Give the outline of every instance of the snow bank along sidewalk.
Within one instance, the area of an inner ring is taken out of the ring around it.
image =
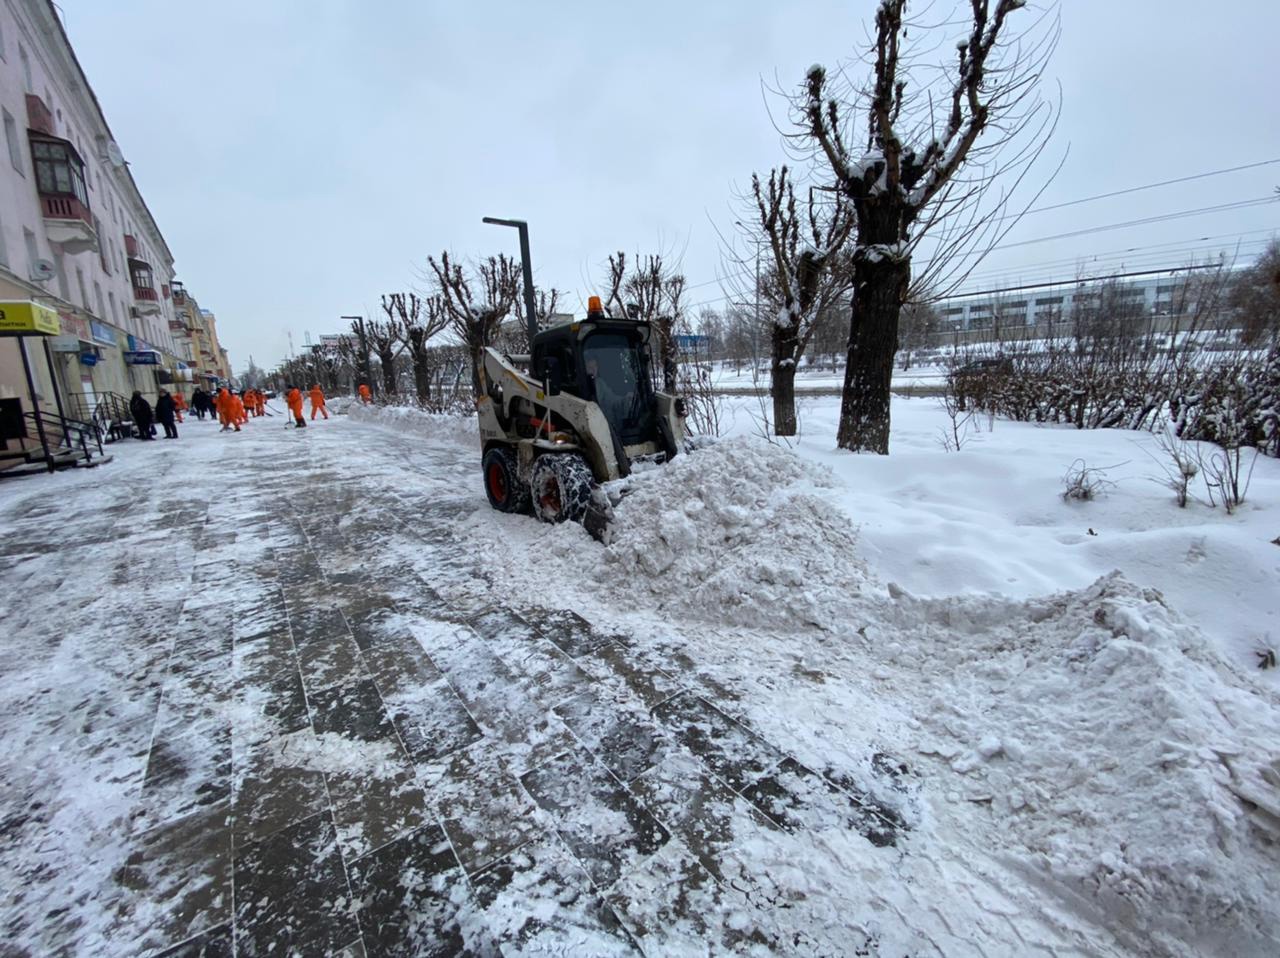
[[[398,406],[365,405],[352,401],[345,408],[345,413],[353,420],[385,427],[401,434],[429,440],[445,440],[463,443],[476,443],[478,463],[478,421],[475,415],[466,416],[444,413],[432,413],[414,407]]]
[[[984,595],[924,600],[877,582],[858,559],[855,529],[838,504],[831,472],[759,440],[728,439],[632,478],[605,547],[574,526],[548,527],[481,509],[462,523],[461,532],[491,549],[495,581],[512,581],[536,554],[540,579],[590,616],[686,649],[704,683],[750,691],[735,704],[746,720],[820,769],[826,739],[838,740],[864,764],[883,749],[906,760],[918,801],[919,826],[904,843],[907,857],[936,855],[940,845],[971,869],[1009,868],[1025,882],[1050,888],[1063,904],[1103,924],[1138,953],[1179,953],[1198,949],[1256,955],[1280,953],[1280,705],[1272,692],[1229,664],[1156,593],[1112,573],[1085,589],[1023,602]],[[795,726],[802,697],[830,728]],[[798,661],[794,675],[770,667],[790,655]],[[818,670],[820,685],[798,676]]]

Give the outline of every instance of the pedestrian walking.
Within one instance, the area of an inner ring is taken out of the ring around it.
[[[151,406],[145,399],[140,391],[134,391],[130,403],[130,412],[137,426],[139,439],[148,440],[153,438],[154,426],[153,410]]]
[[[363,404],[370,404],[372,401],[372,396],[370,388],[367,384],[363,383],[359,385],[358,393]]]
[[[286,401],[290,414],[294,421],[296,427],[301,428],[306,426],[306,422],[303,415],[303,398],[300,390],[294,384],[287,387]]]
[[[155,409],[155,419],[164,427],[166,439],[178,439],[178,433],[175,424],[175,417],[177,413],[177,405],[173,397],[166,390],[160,389]]]
[[[175,392],[172,397],[175,409],[176,419],[179,424],[183,423],[183,413],[188,407],[184,398],[180,392]]]
[[[329,418],[325,406],[325,396],[319,384],[313,384],[309,392],[309,396],[311,403],[311,420],[314,421],[318,411],[326,421]]]

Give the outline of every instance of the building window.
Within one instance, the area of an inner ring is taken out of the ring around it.
[[[35,271],[35,265],[39,258],[37,243],[35,234],[28,229],[24,228],[23,232],[26,251],[28,259],[28,276],[33,278]]]
[[[17,171],[25,176],[22,163],[16,123],[7,110],[2,111],[5,136],[12,164]]]
[[[65,263],[65,257],[61,250],[57,250],[54,255],[54,259],[57,271],[59,294],[62,300],[70,303],[70,296]]]
[[[0,221],[0,265],[9,268],[10,264],[7,253],[7,249],[4,242],[4,234],[3,223]]]
[[[38,191],[43,194],[57,194],[73,196],[88,209],[89,205],[84,174],[84,163],[69,141],[31,134],[31,146]]]
[[[117,305],[113,291],[108,290],[107,296],[109,305],[111,322],[118,326],[120,325],[117,310]]]
[[[105,274],[110,275],[112,271],[111,266],[111,260],[108,242],[102,240],[103,233],[100,219],[94,214],[93,223],[95,232],[100,239],[99,246],[100,263]]]
[[[143,264],[130,263],[130,268],[133,286],[137,289],[149,289],[153,288],[153,283],[151,270]]]
[[[80,305],[86,309],[91,309],[83,271],[79,266],[76,270],[79,291],[80,295]]]
[[[32,76],[30,60],[26,50],[20,43],[19,46],[19,52],[25,85],[24,90],[25,93],[34,93],[34,86]]]
[[[5,52],[5,46],[3,30],[3,25],[0,23],[0,61],[7,61],[7,56]]]
[[[95,301],[97,309],[97,315],[103,319],[107,319],[105,304],[101,287],[96,280],[93,284],[95,296]]]

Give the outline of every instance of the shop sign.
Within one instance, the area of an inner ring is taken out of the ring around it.
[[[0,302],[0,333],[30,333],[44,335],[57,335],[62,332],[57,311],[46,306],[28,301],[17,302]]]
[[[91,367],[97,365],[99,361],[97,353],[85,352],[80,354],[79,359],[82,365]]]
[[[80,338],[74,335],[60,335],[49,338],[49,348],[54,352],[69,353],[78,353],[81,349]]]
[[[114,330],[110,327],[102,323],[95,320],[90,320],[90,327],[93,340],[104,345],[113,346],[117,345],[117,340]]]
[[[128,365],[159,365],[160,361],[160,354],[153,350],[130,350],[123,353],[125,363]]]
[[[84,320],[67,311],[59,311],[63,334],[75,335],[78,339],[87,341],[92,338],[89,324]]]

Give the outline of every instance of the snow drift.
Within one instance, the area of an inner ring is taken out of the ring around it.
[[[478,458],[478,421],[475,416],[428,412],[414,407],[367,405],[352,402],[346,409],[346,413],[351,419],[391,429],[397,432],[435,441],[441,440],[476,445]]]

